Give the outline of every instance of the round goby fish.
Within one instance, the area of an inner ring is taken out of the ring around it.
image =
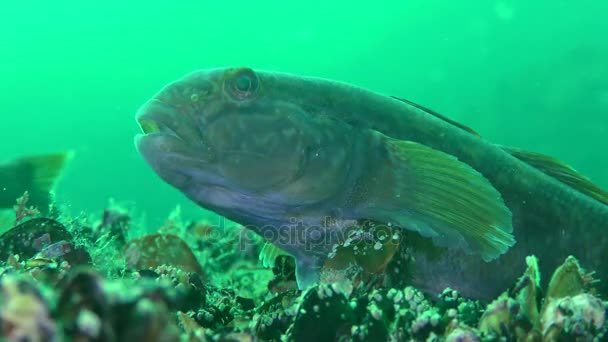
[[[424,243],[411,245],[411,283],[433,294],[450,287],[470,297],[485,299],[494,297],[512,284],[525,268],[525,256],[533,254],[540,258],[541,271],[550,272],[572,254],[585,266],[596,271],[606,284],[608,252],[608,195],[566,165],[550,157],[495,145],[481,138],[469,128],[409,101],[376,93],[340,82],[244,68],[223,68],[197,71],[165,87],[139,110],[136,118],[144,133],[136,137],[136,147],[158,175],[199,205],[244,225],[295,257],[298,285],[303,288],[317,281],[321,267],[336,245],[345,242],[349,228],[362,219],[383,223],[417,236],[411,241]]]

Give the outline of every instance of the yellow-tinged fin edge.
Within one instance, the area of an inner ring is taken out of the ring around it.
[[[51,192],[54,188],[64,169],[68,161],[72,159],[74,155],[73,151],[56,153],[19,159],[18,163],[25,165],[31,168],[33,176],[32,183],[34,189],[43,192]]]
[[[460,161],[453,156],[418,143],[384,137],[386,146],[386,159],[377,165],[369,166],[376,169],[371,181],[366,186],[367,198],[359,205],[358,212],[365,218],[393,224],[405,229],[417,231],[423,236],[431,238],[436,245],[461,249],[469,253],[480,254],[484,260],[490,261],[505,253],[515,242],[512,232],[512,214],[505,204],[501,195],[486,178],[467,164]]]
[[[608,193],[593,183],[587,178],[579,173],[573,168],[557,159],[543,154],[527,151],[511,147],[501,146],[501,148],[516,158],[569,186],[586,195],[597,200],[602,203],[608,205]]]

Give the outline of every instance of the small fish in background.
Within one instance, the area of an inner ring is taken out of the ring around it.
[[[400,230],[411,253],[410,284],[435,295],[449,287],[468,297],[488,300],[496,297],[523,273],[527,255],[536,255],[545,274],[555,269],[570,255],[576,256],[584,267],[596,271],[605,292],[608,285],[608,194],[567,165],[551,157],[494,144],[482,138],[470,128],[413,102],[372,92],[341,82],[245,68],[222,68],[197,71],[165,87],[138,111],[137,120],[143,132],[135,138],[136,147],[159,176],[201,206],[251,228],[275,246],[295,257],[297,285],[303,289],[319,281],[322,269],[337,244],[347,246],[350,228],[367,220]],[[387,250],[368,265],[369,271],[380,270],[395,250]],[[367,263],[346,249],[344,259]],[[385,244],[379,239],[370,250],[383,250]],[[279,254],[274,248],[263,248],[271,257]]]
[[[73,156],[73,152],[62,152],[35,156],[30,156],[8,161],[0,162],[0,229],[11,227],[15,222],[15,212],[13,208],[16,204],[17,199],[21,198],[25,195],[27,199],[26,207],[34,207],[43,214],[48,213],[53,199],[53,190],[67,163]]]

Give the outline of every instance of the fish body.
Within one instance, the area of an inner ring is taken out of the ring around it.
[[[363,219],[401,228],[407,233],[405,243],[412,244],[411,283],[433,294],[449,286],[468,296],[483,299],[492,298],[512,284],[525,268],[525,256],[533,254],[539,257],[542,269],[551,270],[571,254],[606,280],[608,266],[599,261],[608,258],[608,210],[606,193],[555,160],[491,144],[464,127],[421,106],[339,82],[243,68],[229,68],[197,71],[165,87],[139,110],[137,119],[144,133],[136,137],[136,147],[160,177],[200,205],[247,226],[296,258],[298,284],[304,287],[318,280],[319,269],[336,245],[345,242],[350,226]]]

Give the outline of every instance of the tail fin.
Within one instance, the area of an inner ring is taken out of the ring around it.
[[[2,234],[6,231],[14,226],[15,222],[15,212],[11,209],[12,210],[4,209],[0,209],[0,234]]]
[[[73,151],[31,157],[27,157],[16,160],[13,164],[16,168],[17,197],[21,196],[25,191],[29,191],[29,198],[28,205],[32,205],[38,207],[41,211],[46,212],[51,201],[52,192],[67,163],[73,156]]]
[[[66,164],[73,156],[73,152],[68,152],[58,153],[21,159],[18,161],[28,166],[32,171],[32,188],[38,191],[48,193],[52,191],[63,171]]]

